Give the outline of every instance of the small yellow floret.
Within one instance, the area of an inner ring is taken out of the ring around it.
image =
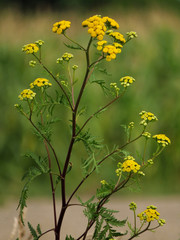
[[[156,134],[158,135],[154,135],[153,137],[157,142],[159,144],[163,147],[164,147],[170,144],[171,142],[169,138],[164,134]]]
[[[24,45],[22,49],[22,51],[27,53],[28,54],[36,53],[39,49],[40,48],[36,45],[38,44],[33,43],[29,43],[31,44]]]
[[[36,93],[29,89],[24,89],[20,94],[19,96],[18,96],[20,100],[29,100],[27,99],[31,100],[35,97]]]
[[[64,33],[65,30],[69,28],[70,28],[71,24],[71,23],[72,22],[63,20],[58,22],[57,22],[53,24],[53,25],[52,31],[55,33],[59,34]]]
[[[50,81],[44,78],[38,78],[34,80],[35,81],[30,84],[30,88],[34,88],[35,86],[40,87],[48,87],[52,86],[52,84],[48,82]]]

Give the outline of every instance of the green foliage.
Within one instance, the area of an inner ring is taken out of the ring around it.
[[[66,236],[66,239],[64,240],[74,240],[74,238],[70,235],[71,236]]]
[[[109,196],[112,192],[115,186],[114,184],[102,184],[100,189],[97,189],[96,197],[99,199],[103,199],[105,197]]]
[[[94,232],[93,239],[97,240],[101,240],[106,239],[108,240],[112,238],[125,235],[127,233],[122,233],[112,228],[115,227],[122,227],[126,224],[126,220],[121,220],[123,221],[118,220],[113,214],[119,212],[117,211],[112,210],[102,207],[99,212],[96,222],[95,230]]]
[[[95,151],[93,150],[97,149],[99,150],[103,148],[103,144],[101,144],[102,140],[97,140],[97,137],[91,135],[90,130],[88,130],[84,132],[83,131],[81,132],[80,133],[76,138],[76,142],[82,141],[85,147],[88,154],[90,155]],[[77,132],[80,129],[77,125]]]
[[[26,206],[27,208],[27,201],[29,189],[31,182],[39,176],[43,174],[47,174],[49,171],[48,163],[46,158],[43,159],[42,157],[35,155],[37,154],[32,153],[28,153],[24,156],[31,159],[36,163],[36,166],[30,167],[28,171],[23,175],[22,180],[26,180],[26,182],[22,190],[19,202],[18,208],[20,208],[20,214],[23,225],[24,224],[23,217],[23,211]]]
[[[29,222],[28,223],[28,227],[30,231],[33,238],[33,240],[38,240],[40,237],[42,233],[41,230],[40,225],[38,224],[36,229],[35,230]]]
[[[82,48],[77,46],[71,45],[64,43],[65,46],[70,49],[77,50],[82,50]]]

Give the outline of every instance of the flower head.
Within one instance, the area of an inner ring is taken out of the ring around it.
[[[69,53],[67,53],[67,52],[63,54],[62,57],[63,60],[69,62],[69,60],[70,60],[74,57],[73,54]]]
[[[150,222],[156,220],[160,219],[159,218],[160,213],[155,209],[153,208],[155,207],[149,206],[146,210],[137,215],[140,219],[141,221],[145,221]]]
[[[52,32],[53,31],[55,33],[59,34],[63,34],[64,33],[66,29],[70,28],[71,22],[69,21],[63,20],[58,22],[57,22],[53,24]]]
[[[128,128],[132,128],[130,129],[134,128],[134,122],[130,122],[128,125]]]
[[[119,48],[117,48],[113,45],[105,45],[102,51],[103,51],[104,54],[106,54],[106,60],[108,61],[112,61],[110,60],[115,59],[117,54],[121,52],[121,49]]]
[[[100,41],[97,42],[98,47],[97,45],[97,50],[101,51],[103,48],[103,46],[108,42],[104,40]]]
[[[96,38],[100,41],[104,39],[103,38],[107,29],[103,20],[100,15],[95,15],[91,17],[82,22],[82,26],[84,27],[88,27],[88,33],[92,36],[90,37]]]
[[[123,85],[125,88],[130,86],[134,81],[135,83],[135,79],[133,77],[129,76],[124,76],[126,77],[122,77],[120,80],[122,86]]]
[[[44,42],[43,40],[36,40],[38,41],[34,42],[40,46],[41,46],[45,43]]]
[[[131,39],[139,37],[138,36],[136,32],[132,31],[128,32],[126,34],[128,37],[128,39]]]
[[[108,28],[112,28],[117,29],[119,28],[119,24],[113,19],[109,17],[105,16],[107,17],[103,17],[102,19],[104,23],[105,23]]]
[[[147,132],[145,132],[141,135],[143,136],[147,139],[151,138],[151,133]]]
[[[36,53],[39,49],[40,48],[36,45],[38,44],[32,43],[28,44],[27,44],[22,47],[22,51],[27,53],[28,54]]]
[[[103,185],[106,185],[108,183],[104,180],[102,180],[99,182]]]
[[[35,86],[40,87],[48,87],[52,86],[52,84],[48,82],[50,81],[44,78],[36,78],[38,79],[34,79],[36,80],[30,84],[30,88],[34,88]]]
[[[36,63],[37,62],[32,60],[30,61],[29,62],[29,66],[34,67],[35,67]]]
[[[162,226],[167,222],[163,219],[159,219],[158,222],[160,226]]]
[[[137,208],[137,206],[135,202],[132,202],[129,204],[130,210],[136,210]]]
[[[142,111],[138,114],[141,116],[142,121],[140,123],[141,125],[148,126],[146,125],[150,122],[157,121],[158,120],[156,116],[152,113],[150,112]]]
[[[109,36],[113,37],[115,42],[120,42],[118,43],[124,44],[126,41],[124,37],[121,33],[117,32],[109,32]]]
[[[110,87],[115,90],[116,95],[118,95],[120,89],[117,85],[117,83],[110,83]]]
[[[126,172],[130,172],[133,171],[135,173],[140,169],[140,165],[135,161],[133,160],[135,160],[134,157],[130,156],[128,156],[123,159],[125,160],[122,164],[122,171]]]
[[[163,147],[164,147],[170,144],[171,142],[169,138],[164,134],[156,134],[158,135],[154,135],[153,137],[157,142],[159,144]]]
[[[19,98],[21,100],[26,100],[30,99],[31,100],[35,97],[36,93],[29,89],[25,89],[20,93]]]

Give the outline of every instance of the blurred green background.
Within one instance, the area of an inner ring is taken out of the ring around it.
[[[72,21],[71,30],[67,30],[71,37],[84,44],[88,37],[86,29],[81,29],[81,21],[95,14],[107,15],[115,19],[120,25],[119,31],[123,34],[132,30],[138,32],[138,38],[130,42],[116,60],[104,65],[108,67],[111,76],[97,75],[99,79],[103,79],[108,83],[117,81],[123,76],[128,75],[133,76],[136,80],[135,84],[129,88],[122,100],[115,104],[98,119],[92,120],[91,126],[97,136],[101,136],[111,149],[114,144],[119,144],[123,142],[125,136],[121,125],[134,121],[135,125],[134,136],[140,132],[139,119],[138,113],[142,110],[151,111],[158,117],[159,121],[152,124],[150,130],[153,134],[164,133],[171,139],[172,143],[160,156],[153,167],[147,171],[140,192],[137,188],[138,194],[180,194],[180,188],[180,133],[180,93],[180,1],[150,1],[144,0],[130,1],[60,1],[56,0],[51,2],[41,1],[31,1],[28,5],[27,1],[11,1],[1,2],[0,23],[0,79],[1,83],[0,94],[1,111],[0,126],[0,190],[1,202],[10,197],[17,197],[22,187],[21,176],[32,163],[21,156],[27,151],[43,152],[43,148],[39,144],[28,123],[14,108],[14,104],[19,102],[17,95],[36,78],[41,76],[48,77],[41,68],[29,68],[28,63],[33,58],[21,52],[22,45],[41,39],[45,41],[43,56],[47,65],[56,72],[56,59],[69,50],[63,45],[63,41],[68,42],[64,38],[52,33],[51,29],[54,22],[64,19]],[[60,134],[54,140],[54,144],[59,154],[63,157],[65,153],[62,149],[67,149],[68,137],[63,137],[68,130],[63,121],[68,119],[69,113],[62,107],[58,109],[61,119],[60,127],[55,130]],[[97,101],[101,105],[108,102],[108,98],[104,97],[100,88],[90,84],[83,98],[83,102],[89,102],[88,115],[97,109]],[[34,196],[45,195],[49,192],[48,177],[38,179],[30,190]],[[107,178],[114,173],[116,163],[108,163],[108,167],[104,168],[104,174],[89,180],[91,190],[100,178]],[[72,63],[79,65],[78,73],[80,77],[84,75],[83,66],[84,60],[83,55],[78,52],[72,51],[75,56]],[[80,161],[83,149],[75,147],[73,161]],[[75,166],[72,175],[75,184],[79,182],[79,166]],[[142,152],[142,142],[137,142],[131,150],[132,154],[136,155],[136,150]],[[153,143],[149,148],[149,154],[154,150],[155,146]],[[72,182],[69,187],[73,189]],[[86,186],[81,189],[86,190]]]

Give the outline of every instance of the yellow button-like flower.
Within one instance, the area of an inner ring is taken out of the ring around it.
[[[140,123],[141,125],[148,126],[146,125],[150,122],[157,121],[158,120],[156,116],[152,113],[150,112],[142,111],[138,114],[141,116],[142,121]]]
[[[36,93],[29,89],[25,89],[20,93],[19,98],[21,100],[26,100],[30,99],[31,100],[35,97]]]
[[[103,21],[101,17],[102,16],[95,15],[91,17],[82,22],[82,26],[84,27],[88,27],[88,33],[92,36],[90,37],[96,38],[96,36],[99,41],[103,40],[103,38],[105,34],[105,32],[107,29],[104,22]]]
[[[141,221],[145,221],[150,222],[156,220],[158,220],[160,215],[160,214],[156,209],[156,207],[155,207],[151,205],[152,206],[147,207],[147,209],[139,214],[137,215],[140,219]]]
[[[154,135],[153,137],[157,142],[159,144],[163,147],[164,147],[170,144],[171,142],[169,138],[164,134],[156,134],[158,135]]]
[[[69,53],[68,54],[67,52],[63,54],[62,57],[63,60],[68,62],[69,61],[74,57],[73,54]]]
[[[70,28],[71,24],[71,22],[69,21],[63,20],[58,22],[57,22],[53,24],[52,32],[53,31],[55,33],[59,34],[63,34],[66,29]]]
[[[126,42],[125,38],[124,37],[121,33],[117,32],[110,32],[109,35],[110,36],[114,38],[114,40],[119,42],[123,44]]]
[[[36,45],[38,44],[32,43],[25,45],[22,47],[22,51],[27,53],[28,54],[36,53],[39,49],[40,48]]]
[[[106,55],[107,53],[106,58],[106,60],[108,61],[112,61],[111,60],[116,58],[116,56],[119,52],[118,48],[117,48],[113,45],[105,45],[103,49],[102,50]]]
[[[38,79],[34,79],[36,80],[30,84],[30,88],[34,88],[35,86],[40,87],[49,87],[53,85],[50,83],[49,84],[49,80],[44,78],[36,78]]]
[[[134,81],[135,83],[135,79],[133,77],[129,76],[124,76],[126,77],[122,77],[120,80],[122,86],[123,85],[125,88],[130,86]]]
[[[134,157],[130,156],[128,156],[123,159],[125,160],[122,164],[122,171],[126,172],[130,172],[133,171],[135,173],[140,169],[140,165],[135,161],[133,160],[135,160]]]
[[[102,19],[104,23],[106,23],[107,26],[110,27],[117,29],[119,28],[119,24],[113,19],[109,17],[105,16],[107,17],[103,17]]]

